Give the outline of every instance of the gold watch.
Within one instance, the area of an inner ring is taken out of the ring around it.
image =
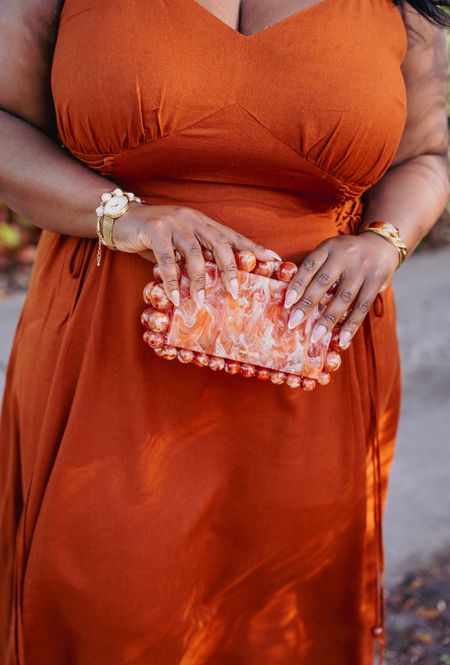
[[[101,257],[101,246],[104,245],[113,250],[117,249],[113,239],[113,228],[115,221],[126,213],[129,208],[130,202],[142,203],[141,199],[130,192],[123,192],[119,187],[110,192],[106,192],[101,195],[101,204],[96,208],[97,222],[97,234],[99,242],[97,256],[97,265],[100,265]]]
[[[399,229],[391,223],[383,221],[375,221],[363,226],[359,231],[359,233],[370,232],[375,233],[383,237],[397,248],[399,256],[399,262],[398,267],[404,261],[408,253],[408,249],[400,236]]]
[[[112,231],[115,220],[119,218],[128,211],[130,202],[134,201],[138,203],[142,202],[140,198],[129,192],[123,192],[121,189],[117,188],[111,192],[105,192],[101,197],[101,204],[96,210],[97,217],[101,218],[102,234],[103,238],[102,243],[113,250],[117,249],[112,238]]]

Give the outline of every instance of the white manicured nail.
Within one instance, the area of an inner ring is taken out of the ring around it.
[[[237,300],[238,298],[238,280],[235,278],[234,278],[230,280],[230,289],[232,297]]]
[[[340,333],[339,339],[339,343],[341,347],[343,347],[347,345],[351,339],[352,335],[350,331],[346,330]]]
[[[204,303],[205,296],[205,292],[204,289],[200,289],[202,290],[197,291],[195,295],[195,299],[198,307],[202,307]]]
[[[311,337],[311,343],[315,343],[322,339],[327,332],[327,329],[325,325],[321,324],[314,328]]]
[[[298,309],[296,309],[292,314],[288,322],[288,328],[291,329],[295,328],[297,326],[301,323],[304,318],[304,314],[302,310]]]
[[[296,300],[297,298],[297,294],[295,290],[291,289],[287,294],[285,299],[285,303],[284,304],[285,308],[289,308]]]
[[[277,254],[277,253],[272,250],[267,249],[266,252],[274,258],[280,261],[282,261],[282,257]]]

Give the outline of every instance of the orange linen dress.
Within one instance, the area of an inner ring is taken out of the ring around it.
[[[142,341],[142,288],[151,278],[151,264],[136,255],[106,251],[101,267],[95,266],[96,241],[43,232],[28,294],[17,329],[8,370],[1,425],[0,526],[0,656],[2,665],[371,665],[383,624],[381,519],[398,420],[400,379],[393,296],[390,288],[380,295],[330,384],[310,393],[160,359]],[[354,231],[364,204],[363,193],[381,178],[393,160],[406,120],[406,93],[400,68],[408,43],[401,15],[391,0],[322,0],[249,37],[235,31],[193,0],[65,0],[52,68],[52,87],[61,141],[76,158],[152,204],[174,204],[196,208],[297,263],[323,239]]]

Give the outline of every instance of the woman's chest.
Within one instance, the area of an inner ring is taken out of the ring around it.
[[[202,6],[195,0],[66,0],[61,19],[52,72],[52,86],[59,125],[69,148],[88,153],[116,153],[199,126],[201,136],[202,122],[217,116],[216,132],[226,139],[226,109],[238,106],[247,120],[251,119],[294,151],[320,165],[330,143],[334,143],[336,159],[343,160],[351,143],[365,146],[369,153],[379,153],[383,144],[383,164],[398,142],[405,121],[406,95],[400,66],[406,52],[406,36],[400,13],[390,0],[319,0],[292,13],[293,1],[282,6],[291,13],[264,29],[245,36],[211,13],[212,4]]]

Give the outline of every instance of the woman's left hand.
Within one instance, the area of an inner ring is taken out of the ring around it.
[[[288,323],[288,328],[293,328],[300,324],[334,283],[339,282],[334,296],[322,313],[313,330],[312,342],[318,341],[350,310],[340,333],[340,345],[346,347],[362,323],[378,293],[390,282],[398,266],[399,258],[398,252],[394,245],[384,238],[371,232],[367,232],[356,236],[342,235],[331,238],[323,242],[303,260],[287,289],[285,299],[285,307],[292,308]]]

